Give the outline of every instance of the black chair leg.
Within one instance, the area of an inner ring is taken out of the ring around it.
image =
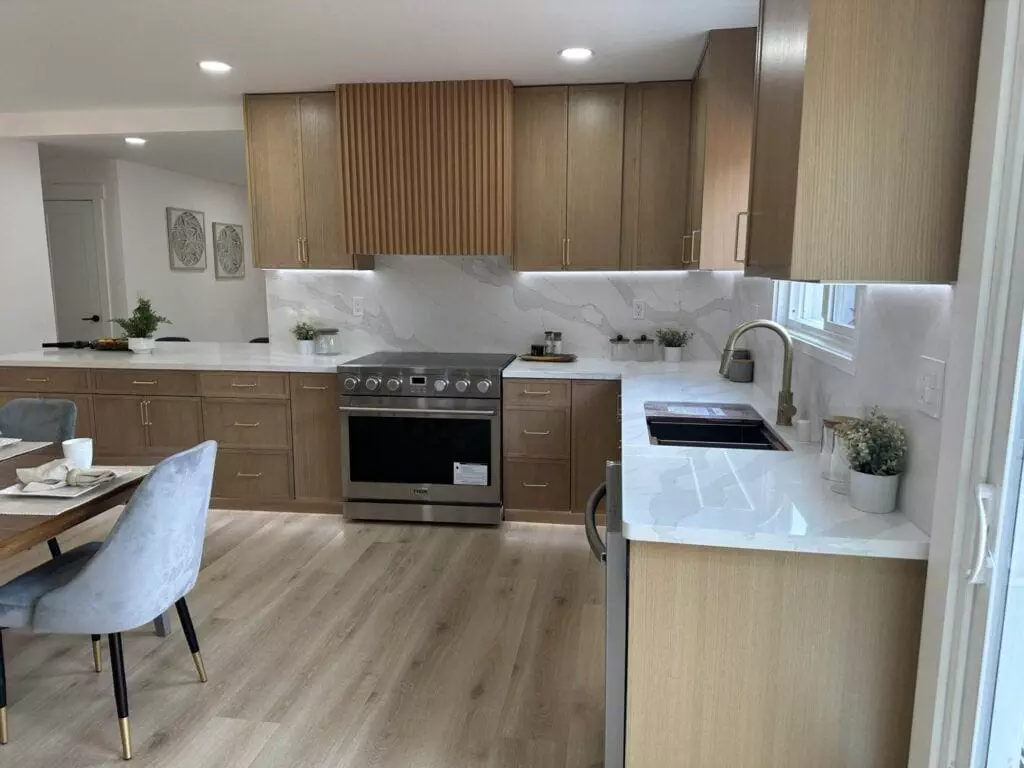
[[[48,547],[52,558],[56,558],[60,556],[62,552],[58,542],[55,538],[50,538],[47,542]]]
[[[178,614],[189,648],[191,652],[200,681],[204,683],[208,680],[204,663],[201,654],[196,633],[184,596],[175,603]]]
[[[120,632],[108,635],[114,691],[122,745],[122,755],[125,760],[130,760],[132,756],[132,750],[127,691],[121,637]]]
[[[7,702],[6,693],[6,683],[2,636],[2,629],[0,629],[0,745],[6,744],[8,740]]]

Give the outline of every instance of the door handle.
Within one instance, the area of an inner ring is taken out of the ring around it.
[[[684,235],[682,239],[681,264],[687,264],[687,241],[691,239],[692,235]]]
[[[145,401],[141,400],[139,402],[140,418],[140,422],[142,426],[146,426],[145,409]]]
[[[94,313],[93,315],[86,317],[81,318],[82,321],[90,321],[96,323],[100,322],[100,315]]]
[[[988,546],[989,531],[988,514],[988,503],[994,499],[996,490],[994,486],[986,483],[979,483],[975,489],[975,500],[978,528],[976,536],[976,550],[974,564],[965,574],[970,584],[975,585],[984,584],[988,578],[988,570],[991,564],[991,559]]]
[[[698,235],[702,232],[699,229],[697,230],[693,230],[691,234],[690,247],[690,258],[688,263],[695,265],[699,263],[699,255],[694,253]]]
[[[301,264],[303,263],[303,257],[302,238],[298,236],[297,241],[297,247],[296,258],[298,263]]]
[[[597,529],[596,520],[596,511],[598,506],[607,494],[607,483],[602,483],[591,495],[587,502],[584,514],[585,533],[592,552],[599,562],[605,563],[607,558],[607,546],[601,539]]]

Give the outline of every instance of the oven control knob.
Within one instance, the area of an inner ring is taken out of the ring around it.
[[[490,391],[491,387],[491,381],[488,379],[482,379],[477,382],[476,387],[477,391],[482,394],[486,394]]]
[[[456,381],[454,386],[457,392],[464,393],[468,391],[471,382],[467,379],[461,379]]]
[[[447,390],[449,382],[444,378],[440,378],[435,380],[433,384],[433,388],[435,392],[442,393]]]
[[[360,382],[358,376],[346,376],[343,382],[343,387],[346,392],[353,392],[358,389]]]
[[[381,381],[380,377],[376,376],[371,376],[366,379],[365,384],[365,388],[370,391],[377,391],[381,385]]]
[[[387,382],[386,386],[388,391],[393,393],[397,392],[401,389],[402,383],[401,379],[395,377],[391,377]]]

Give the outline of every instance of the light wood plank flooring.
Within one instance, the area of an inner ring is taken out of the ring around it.
[[[236,768],[326,767],[339,768],[583,767],[603,764],[603,573],[589,553],[581,527],[510,524],[498,529],[347,523],[329,516],[215,510],[210,516],[202,574],[189,600],[211,681],[199,685],[180,627],[165,640],[141,629],[124,638],[136,766]],[[102,675],[93,674],[89,638],[6,634],[11,742],[0,748],[0,765],[68,768],[121,765],[108,659]],[[61,540],[65,548],[104,536],[117,514],[110,512]],[[5,580],[48,557],[43,548],[0,563],[0,580]]]

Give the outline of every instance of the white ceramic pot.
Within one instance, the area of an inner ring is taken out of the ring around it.
[[[128,339],[128,345],[130,350],[135,353],[144,354],[150,354],[153,352],[155,345],[154,339],[148,338],[133,337]]]
[[[666,362],[681,362],[683,349],[682,347],[664,347],[664,358]]]
[[[296,340],[297,350],[300,355],[314,355],[314,340]]]
[[[901,475],[881,476],[865,474],[851,470],[850,476],[849,497],[852,506],[861,511],[874,514],[887,514],[896,511],[897,497]]]

